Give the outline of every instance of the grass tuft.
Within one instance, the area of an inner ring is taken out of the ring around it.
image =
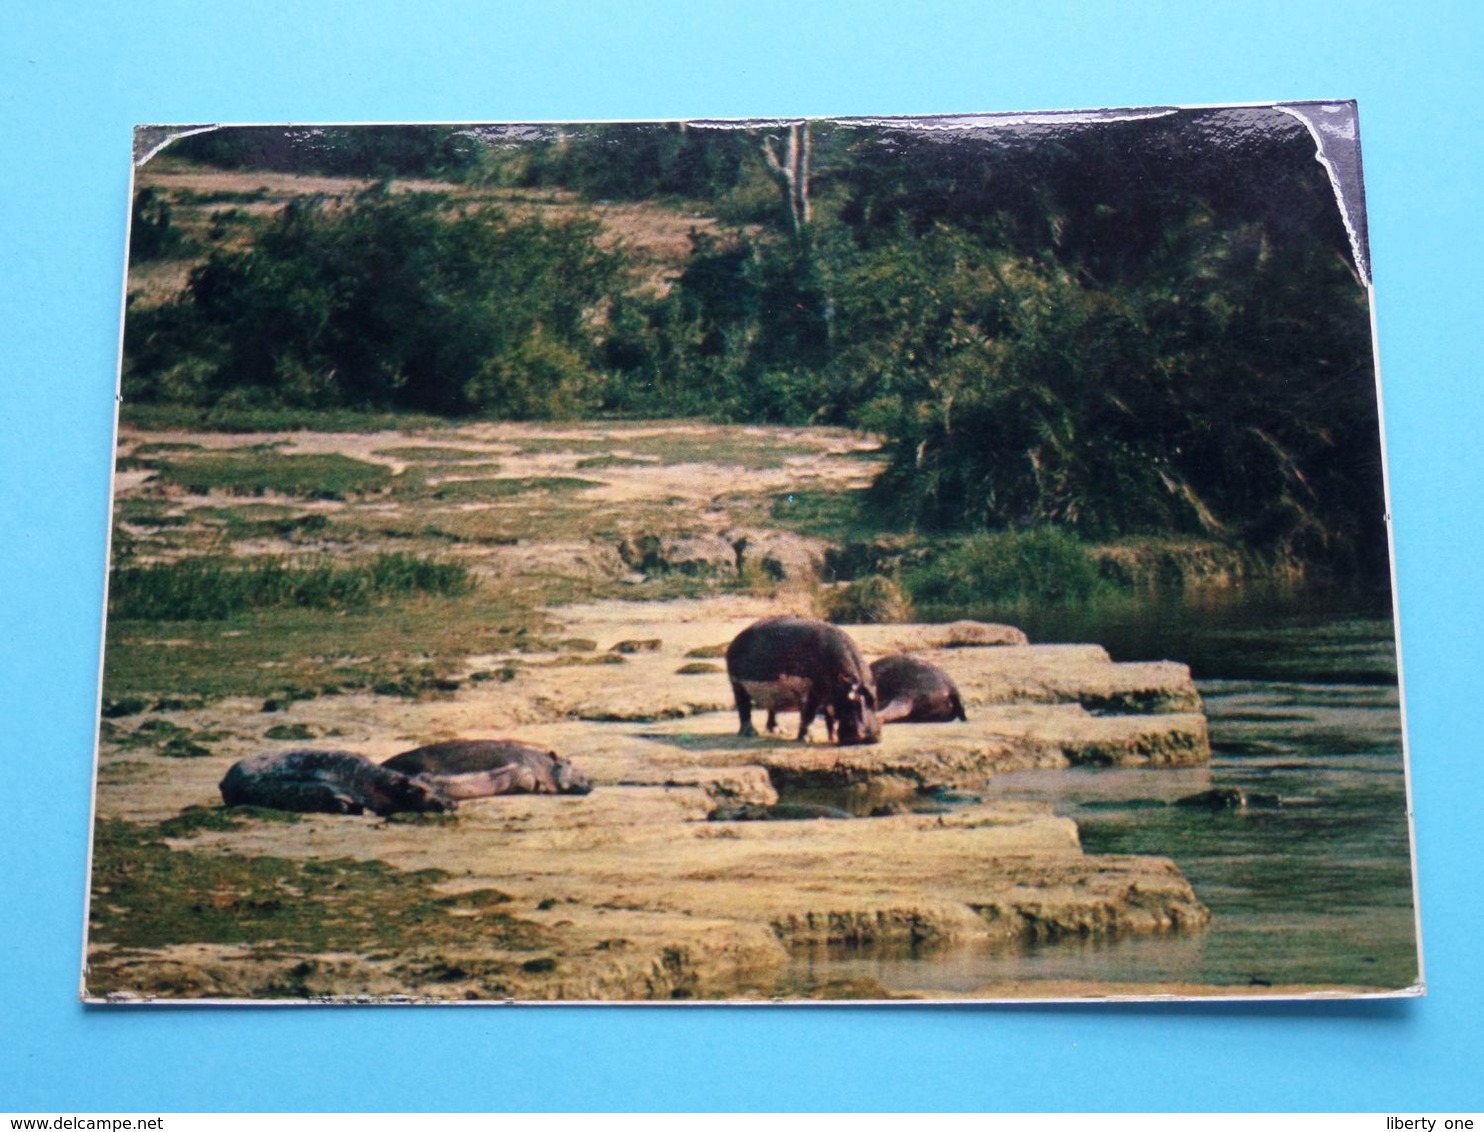
[[[217,556],[189,558],[174,562],[116,568],[110,585],[109,613],[121,619],[178,620],[220,620],[248,610],[289,607],[323,609],[360,609],[388,599],[423,594],[455,596],[471,592],[474,582],[466,567],[402,554],[381,554],[365,565],[298,564],[281,558],[268,557],[245,562]]]

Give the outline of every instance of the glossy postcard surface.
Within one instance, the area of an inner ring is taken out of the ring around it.
[[[884,119],[550,125],[140,127],[136,139],[84,996],[99,1001],[957,1000],[1419,994],[1421,987],[1358,130],[1353,103]]]

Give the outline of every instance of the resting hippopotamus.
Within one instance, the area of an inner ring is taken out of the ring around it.
[[[876,683],[879,706],[876,714],[881,722],[942,722],[967,719],[959,692],[948,674],[936,665],[909,655],[894,655],[879,659],[870,665]]]
[[[226,806],[248,804],[289,811],[360,814],[368,809],[381,816],[401,811],[440,812],[455,810],[456,802],[432,783],[378,765],[363,756],[342,751],[294,750],[249,756],[230,768],[219,787]]]
[[[750,719],[754,703],[768,711],[767,731],[777,731],[776,715],[779,710],[800,711],[799,740],[803,741],[816,715],[823,712],[829,738],[843,745],[880,742],[880,727],[876,714],[877,694],[873,677],[854,641],[839,628],[825,622],[795,617],[778,617],[761,620],[740,633],[727,648],[726,662],[744,737],[757,734]]]
[[[426,746],[389,758],[381,766],[410,775],[416,775],[435,783],[444,794],[454,798],[467,798],[517,793],[586,794],[592,790],[591,781],[567,760],[544,748],[511,740],[453,740]]]

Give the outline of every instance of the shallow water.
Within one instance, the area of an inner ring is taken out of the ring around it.
[[[1009,980],[1078,980],[1134,984],[1176,982],[1226,986],[1259,993],[1268,985],[1300,984],[1399,989],[1415,983],[1418,970],[1399,702],[1391,619],[1365,607],[1261,602],[1199,609],[1169,603],[1122,624],[1031,626],[1032,640],[1099,639],[1117,660],[1178,659],[1192,664],[1210,721],[1214,757],[1209,768],[1031,771],[1001,775],[980,792],[983,797],[1043,801],[1077,822],[1085,851],[1095,854],[1157,854],[1173,858],[1213,916],[1208,928],[1191,934],[902,954],[860,949],[817,951],[798,957],[798,973],[806,982],[874,978],[889,990],[927,990],[950,996]],[[1178,798],[1214,787],[1280,796],[1280,809],[1214,810],[1169,805]]]

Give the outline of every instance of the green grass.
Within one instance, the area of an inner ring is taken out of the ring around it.
[[[588,466],[619,466],[619,462],[667,465],[707,463],[758,470],[783,468],[789,458],[822,455],[844,432],[820,429],[816,444],[795,435],[782,436],[763,430],[749,431],[741,426],[715,426],[696,422],[657,431],[653,422],[602,421],[585,422],[602,429],[606,436],[534,437],[521,442],[519,454],[589,453],[602,462]]]
[[[466,567],[398,554],[381,554],[367,564],[338,566],[327,563],[304,565],[276,557],[242,561],[221,557],[189,558],[174,562],[118,567],[114,572],[109,588],[109,613],[117,618],[166,621],[223,619],[248,610],[288,607],[331,610],[362,608],[387,599],[420,594],[457,595],[469,592],[474,585]]]
[[[540,639],[549,626],[539,609],[548,596],[541,586],[486,586],[458,597],[408,596],[371,608],[345,610],[278,608],[243,611],[219,621],[172,621],[108,618],[104,681],[106,700],[120,716],[157,702],[160,696],[197,697],[207,702],[233,695],[257,697],[278,707],[320,695],[381,689],[387,694],[421,697],[443,695],[470,655],[519,651],[524,640]]]
[[[163,719],[152,718],[145,720],[131,731],[105,717],[100,728],[101,737],[119,751],[148,749],[159,755],[175,758],[204,757],[212,753],[207,745],[228,736],[227,732],[208,730],[195,731]]]
[[[133,455],[137,457],[157,456],[163,454],[176,454],[193,451],[199,452],[204,450],[202,445],[185,442],[157,442],[140,444],[134,449]]]
[[[656,465],[656,461],[617,455],[605,455],[584,458],[577,461],[576,466],[578,470],[601,469],[613,467],[652,467]]]
[[[848,583],[825,592],[823,605],[826,618],[835,624],[879,624],[912,621],[912,604],[896,582],[886,577],[877,575]]]
[[[221,190],[202,192],[186,188],[178,188],[170,191],[169,196],[172,202],[187,206],[203,206],[221,204],[239,204],[260,202],[271,198],[271,190],[265,187],[261,187],[255,190],[245,191]]]
[[[319,513],[301,513],[293,508],[272,504],[251,504],[237,507],[197,507],[190,512],[190,520],[218,526],[232,540],[275,538],[290,540],[313,539],[326,533],[331,527],[330,517]]]
[[[493,454],[488,451],[442,446],[414,446],[391,447],[377,450],[376,455],[413,463],[454,463],[474,461],[487,461],[492,459]],[[494,471],[494,465],[490,465],[490,470]]]
[[[550,493],[583,491],[590,488],[602,486],[602,482],[574,477],[547,476],[522,478],[502,478],[446,481],[435,486],[419,488],[432,500],[443,503],[462,503],[501,499],[523,494],[539,492]]]
[[[196,495],[216,491],[235,496],[260,496],[271,492],[307,499],[339,499],[384,490],[393,479],[389,468],[337,454],[287,454],[250,450],[188,457],[159,463],[158,482],[178,486]]]
[[[476,494],[451,493],[447,499],[425,499],[422,507],[405,506],[399,513],[361,511],[352,507],[338,512],[333,519],[336,534],[361,534],[371,538],[425,539],[479,545],[511,545],[518,542],[596,540],[616,544],[630,531],[669,532],[690,519],[688,511],[678,510],[672,498],[653,498],[616,505],[584,498],[584,490],[570,489],[531,493],[528,501],[516,495],[496,495],[486,501],[499,505],[479,508],[460,507],[460,503],[485,501]]]
[[[250,823],[279,820],[249,806],[188,812],[180,819],[148,827],[114,819],[99,822],[94,833],[90,942],[124,948],[155,948],[192,943],[261,945],[264,949],[312,953],[386,951],[411,955],[434,948],[537,950],[548,942],[544,929],[499,910],[510,898],[490,888],[440,896],[433,886],[450,877],[439,870],[401,871],[382,862],[339,859],[291,860],[261,855],[239,856],[210,850],[170,849],[162,839],[187,837],[198,830],[230,832]],[[90,992],[104,993],[113,988],[89,984]]]
[[[772,497],[768,514],[769,525],[800,533],[819,537],[841,539],[858,534],[864,529],[863,512],[864,491],[855,490],[835,491],[809,489],[779,494]]]
[[[695,463],[708,463],[754,470],[771,470],[785,467],[789,458],[819,456],[824,446],[763,433],[751,434],[740,428],[726,428],[707,431],[697,435],[685,430],[624,438],[620,446],[637,454],[657,457],[661,464],[672,465]]]
[[[139,526],[166,527],[183,526],[191,521],[186,515],[170,514],[173,507],[172,501],[161,499],[132,497],[118,500],[115,505],[114,517],[116,521],[125,522]]]

